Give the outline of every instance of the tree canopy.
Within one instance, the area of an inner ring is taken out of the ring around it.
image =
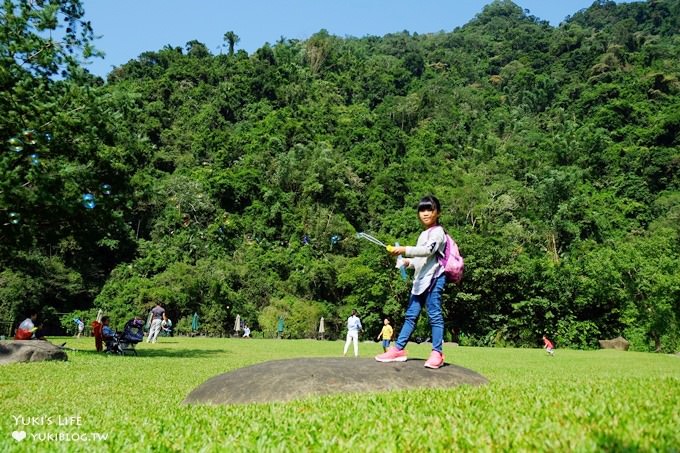
[[[414,243],[420,229],[414,207],[422,196],[433,193],[443,202],[443,223],[458,243],[467,264],[463,283],[448,288],[445,298],[447,338],[466,344],[536,346],[544,333],[560,346],[595,347],[599,338],[623,335],[639,350],[678,350],[680,341],[680,0],[621,3],[598,1],[553,27],[507,0],[494,0],[467,24],[448,32],[417,34],[406,31],[362,38],[339,37],[322,30],[306,40],[283,38],[250,54],[234,48],[239,39],[233,30],[223,34],[229,52],[214,55],[199,41],[147,52],[110,72],[106,81],[88,74],[81,61],[96,55],[92,29],[78,0],[4,0],[0,17],[0,137],[5,145],[0,161],[0,310],[9,322],[31,309],[62,313],[103,308],[120,324],[161,300],[180,330],[189,328],[192,314],[199,313],[204,331],[212,335],[229,334],[237,314],[256,330],[270,332],[283,315],[294,337],[313,337],[320,316],[325,316],[327,336],[337,335],[352,308],[356,308],[369,332],[377,334],[386,315],[399,327],[409,290],[384,251],[355,237],[364,230],[387,242]],[[59,43],[42,31],[62,29]],[[424,321],[416,334],[427,335]]]

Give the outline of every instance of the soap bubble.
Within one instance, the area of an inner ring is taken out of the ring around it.
[[[36,133],[34,130],[29,129],[22,131],[22,134],[24,138],[24,143],[28,145],[35,145],[37,144]]]
[[[33,166],[39,166],[40,164],[40,159],[38,154],[34,153],[34,154],[29,155],[31,163]]]
[[[49,133],[45,133],[44,136],[45,142],[49,143],[50,142],[52,141],[52,135]]]
[[[15,212],[10,212],[8,213],[9,221],[10,223],[15,225],[20,223],[21,217],[19,213]]]
[[[101,189],[102,194],[106,195],[110,195],[112,193],[112,189],[111,185],[106,183],[102,183],[100,186],[100,191]]]
[[[13,137],[8,140],[9,149],[14,152],[16,153],[20,153],[23,149],[23,142],[17,137]]]
[[[82,204],[85,208],[89,209],[93,209],[96,205],[96,200],[94,195],[90,193],[86,193],[82,195]]]

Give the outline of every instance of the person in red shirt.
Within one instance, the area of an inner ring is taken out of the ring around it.
[[[552,342],[544,335],[542,337],[544,343],[544,347],[549,355],[554,356],[554,346]]]

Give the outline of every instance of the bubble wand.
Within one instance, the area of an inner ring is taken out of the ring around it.
[[[368,241],[384,248],[388,250],[388,252],[391,251],[392,246],[389,246],[372,236],[364,232],[361,232],[356,235],[358,239],[364,239]],[[404,281],[406,281],[408,277],[403,263],[403,259],[402,255],[398,255],[397,260],[398,266],[400,270],[401,276]],[[395,243],[396,246],[399,246],[399,243]]]
[[[388,248],[387,247],[384,243],[372,236],[364,232],[357,233],[357,238],[366,240],[384,248]]]

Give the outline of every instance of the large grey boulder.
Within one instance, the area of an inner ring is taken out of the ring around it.
[[[9,341],[0,342],[0,365],[5,364],[21,362],[34,362],[52,360],[67,360],[67,355],[64,350],[47,341],[37,340],[13,340]]]
[[[627,351],[629,347],[630,343],[623,337],[620,336],[616,338],[609,340],[599,340],[600,348],[605,349],[613,349]]]
[[[395,390],[419,388],[446,388],[465,384],[474,386],[488,383],[487,379],[475,372],[468,369],[448,364],[437,370],[432,370],[424,367],[424,360],[411,360],[399,363],[380,363],[372,359],[340,358],[304,358],[267,362],[239,369],[213,377],[195,389],[185,398],[184,403],[213,404],[230,404],[295,400],[307,397],[338,393],[380,392]]]

